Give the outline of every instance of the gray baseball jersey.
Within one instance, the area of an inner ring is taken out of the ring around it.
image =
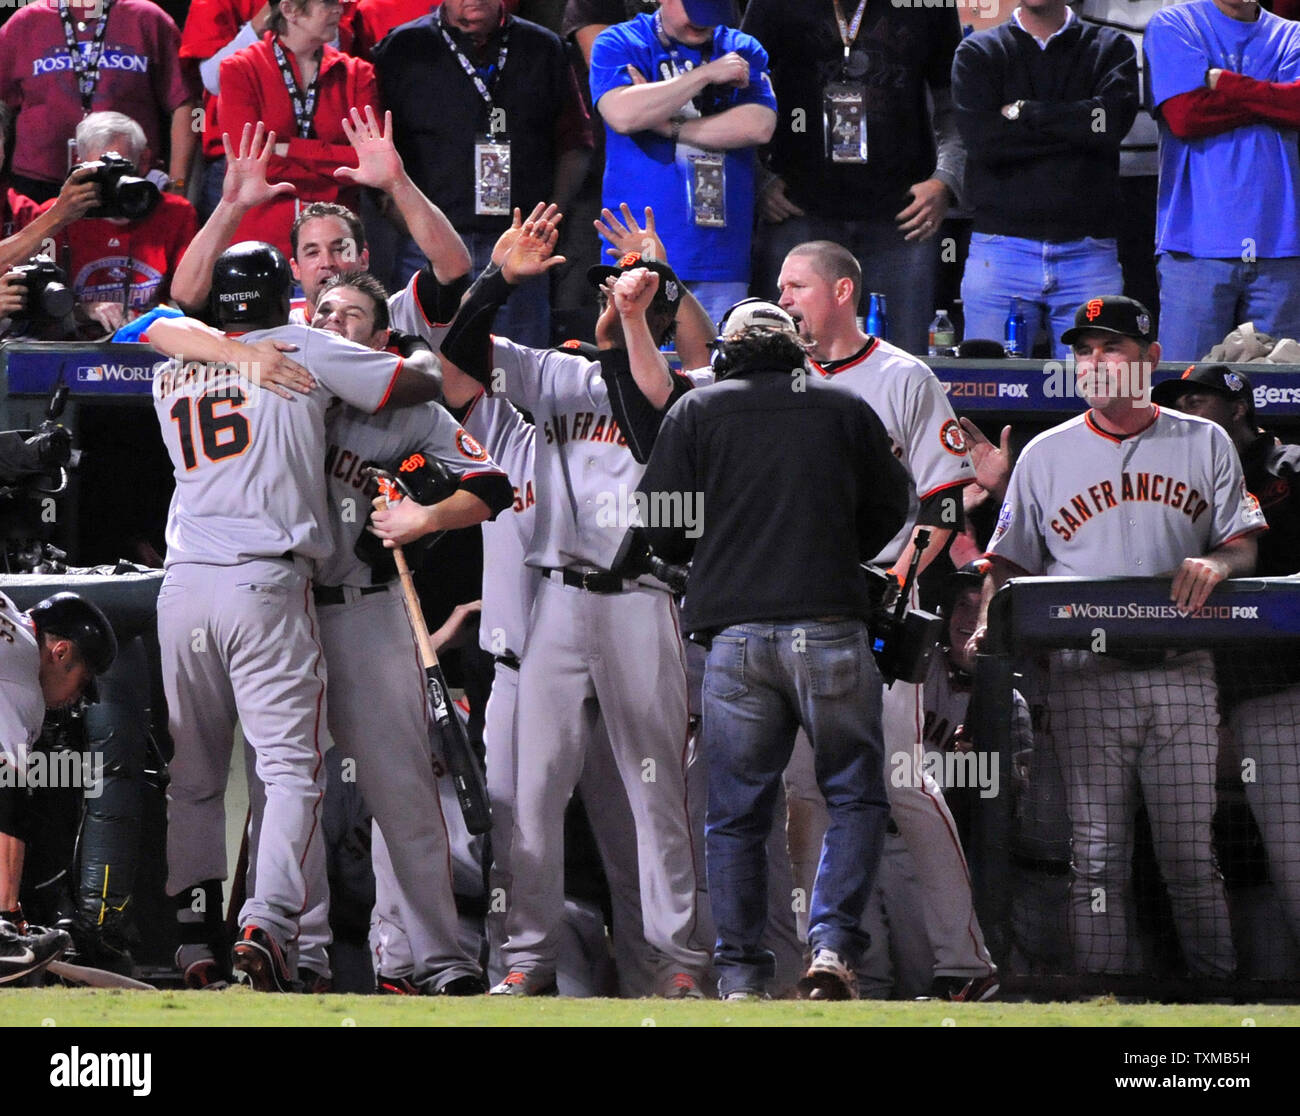
[[[589,567],[608,569],[628,528],[627,519],[618,513],[636,488],[644,467],[636,462],[614,417],[600,364],[576,353],[526,348],[501,337],[494,337],[494,372],[504,373],[504,391],[509,400],[532,414],[536,424],[536,477],[538,512],[526,558],[529,565],[546,568]]]
[[[1256,499],[1248,493],[1237,452],[1226,434],[1212,421],[1156,408],[1146,428],[1121,439],[1099,428],[1090,411],[1040,434],[1025,447],[1014,469],[988,552],[1015,564],[1026,573],[1091,577],[1170,575],[1188,556],[1201,556],[1235,538],[1265,528],[1265,517]]]
[[[25,613],[20,612],[7,596],[0,592],[0,758],[17,768],[25,768],[29,748],[40,734],[45,714],[45,704],[38,680],[39,670],[39,645],[33,624]]]
[[[893,563],[906,545],[914,528],[920,502],[949,487],[966,485],[974,480],[974,470],[968,455],[964,434],[938,379],[922,361],[889,343],[876,339],[853,361],[828,370],[813,364],[836,385],[857,394],[877,412],[889,436],[894,454],[906,468],[911,482],[908,519],[904,527],[875,558],[878,563]]]
[[[325,450],[324,415],[331,396],[337,396],[366,411],[383,407],[402,364],[399,356],[371,350],[324,332],[301,326],[286,326],[245,334],[241,341],[280,340],[299,346],[293,357],[309,369],[319,384],[312,392],[288,402],[233,372],[208,373],[208,365],[171,365],[154,378],[154,406],[174,470],[176,485],[166,528],[167,567],[182,561],[225,566],[291,552],[310,559],[322,559],[329,553],[322,464]]]
[[[365,491],[364,465],[372,462],[388,467],[410,454],[423,454],[441,463],[458,478],[502,473],[479,443],[441,406],[431,403],[368,414],[345,404],[332,409],[326,419],[327,448],[324,455],[330,509],[326,519],[330,540],[330,553],[317,563],[315,581],[322,585],[370,586],[372,570],[353,553],[366,521],[369,504]]]
[[[525,554],[534,529],[536,500],[534,479],[536,430],[506,398],[481,394],[472,402],[463,422],[467,431],[487,448],[511,481],[515,498],[511,513],[482,525],[484,553],[480,642],[483,649],[494,655],[521,656],[540,573],[525,563]]]

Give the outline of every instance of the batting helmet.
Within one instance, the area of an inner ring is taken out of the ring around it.
[[[459,479],[439,461],[417,451],[390,466],[381,467],[393,478],[393,484],[401,496],[428,507],[445,500],[459,488]],[[376,536],[364,529],[354,548],[355,555],[375,571],[377,582],[391,578],[396,571],[392,553]],[[433,546],[442,536],[442,531],[424,536],[402,548],[409,554],[420,555]],[[379,492],[373,481],[366,487],[367,496],[373,499]]]
[[[271,244],[258,241],[244,241],[230,247],[219,256],[213,267],[212,296],[217,323],[222,326],[244,323],[279,324],[287,320],[291,279],[289,264],[282,253]]]
[[[98,606],[76,593],[64,591],[45,598],[28,611],[39,636],[47,635],[71,640],[94,675],[104,674],[114,662],[119,647],[111,624]],[[93,680],[87,688],[86,697],[93,702],[98,695]]]

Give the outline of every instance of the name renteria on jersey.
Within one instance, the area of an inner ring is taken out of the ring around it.
[[[1070,541],[1086,522],[1122,503],[1146,502],[1163,504],[1186,515],[1194,524],[1209,508],[1208,502],[1197,489],[1185,482],[1160,473],[1146,472],[1123,472],[1118,495],[1112,480],[1103,480],[1077,493],[1058,509],[1057,517],[1051,520],[1051,529],[1066,541]]]
[[[543,433],[547,444],[563,445],[569,442],[582,440],[596,442],[614,443],[626,447],[626,440],[613,416],[588,411],[557,415],[543,423]]]

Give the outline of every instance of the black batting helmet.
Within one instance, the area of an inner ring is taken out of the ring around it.
[[[397,492],[403,497],[425,506],[437,504],[451,496],[459,488],[460,480],[442,462],[416,451],[383,470],[391,475]],[[364,529],[354,547],[355,555],[374,570],[376,583],[388,580],[397,573],[392,552],[374,535]],[[405,552],[418,558],[442,538],[445,532],[437,532],[420,537],[404,547]],[[372,499],[381,490],[373,478],[367,484],[365,492]]]
[[[290,289],[292,278],[288,262],[282,253],[271,244],[258,241],[244,241],[231,246],[219,256],[213,267],[212,297],[215,316],[219,326],[243,324],[276,325],[287,321]]]
[[[105,615],[95,604],[76,593],[64,591],[47,597],[31,608],[28,613],[35,626],[38,636],[48,635],[71,640],[94,675],[100,675],[109,669],[117,656],[118,645],[112,626]],[[93,680],[86,690],[86,698],[93,702],[98,696]]]

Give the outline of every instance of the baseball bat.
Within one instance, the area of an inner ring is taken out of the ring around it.
[[[402,588],[408,619],[416,639],[424,668],[426,690],[433,713],[437,744],[452,780],[468,833],[475,836],[490,832],[492,826],[490,807],[483,771],[459,718],[451,707],[447,685],[426,626],[410,569],[400,546],[394,546],[393,553]],[[373,502],[376,510],[382,510],[388,505],[385,496],[380,494]]]

